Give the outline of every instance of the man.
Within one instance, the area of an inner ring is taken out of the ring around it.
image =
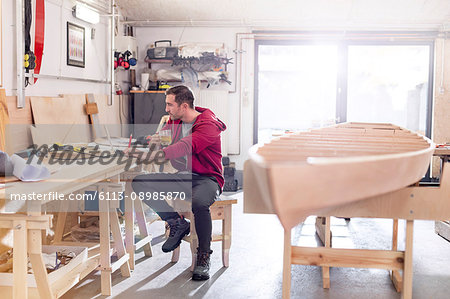
[[[226,129],[226,125],[216,117],[210,109],[193,106],[194,98],[192,91],[187,86],[177,86],[166,90],[166,111],[171,118],[163,129],[170,129],[172,134],[172,143],[160,152],[179,172],[175,174],[150,174],[137,176],[132,182],[133,190],[139,195],[144,195],[145,201],[170,227],[170,235],[162,247],[163,252],[170,252],[179,246],[183,237],[190,232],[190,224],[173,209],[162,197],[168,200],[178,198],[192,200],[192,210],[195,220],[195,228],[198,236],[199,246],[197,250],[197,262],[193,272],[193,280],[209,280],[210,256],[212,252],[210,248],[212,229],[210,207],[222,191],[224,180],[222,173],[221,154],[221,132]],[[152,138],[153,142],[159,138]]]

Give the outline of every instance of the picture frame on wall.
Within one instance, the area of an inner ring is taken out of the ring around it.
[[[85,66],[85,28],[81,26],[68,22],[67,23],[67,65],[72,66],[84,68]]]

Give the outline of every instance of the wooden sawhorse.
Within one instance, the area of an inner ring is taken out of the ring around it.
[[[314,265],[323,267],[324,287],[329,287],[329,267],[352,267],[377,268],[393,270],[392,278],[397,290],[401,290],[403,298],[408,299],[412,298],[412,287],[413,273],[412,269],[413,239],[413,226],[414,220],[441,220],[450,219],[450,163],[444,163],[440,187],[420,186],[408,187],[395,191],[338,207],[321,211],[320,215],[326,217],[333,216],[347,218],[359,217],[373,218],[406,219],[406,234],[405,251],[398,251],[396,247],[396,241],[393,240],[393,250],[336,249],[329,246],[314,248],[309,247],[291,246],[291,230],[285,230],[284,237],[283,282],[283,298],[290,298],[291,278],[291,264]],[[401,278],[399,270],[404,270]],[[326,242],[330,236],[325,236]],[[400,289],[400,276],[402,281]]]
[[[28,264],[28,254],[31,262],[39,294],[40,298],[53,298],[53,291],[47,276],[47,272],[42,255],[42,237],[41,230],[45,230],[51,228],[51,223],[52,215],[40,215],[32,216],[16,214],[0,214],[0,228],[13,229],[13,242],[14,247],[13,258],[13,285],[12,298],[16,299],[23,298],[28,298],[27,276]]]
[[[123,277],[130,277],[129,256],[125,249],[122,236],[120,229],[118,215],[116,208],[111,202],[115,202],[108,200],[99,198],[99,210],[100,246],[99,266],[96,269],[101,271],[101,289],[102,295],[112,295],[112,285],[111,274],[120,268]],[[67,216],[68,202],[62,202],[62,208],[58,216],[54,240],[52,244],[59,245],[70,245],[75,246],[79,245],[86,246],[92,249],[99,245],[96,243],[80,243],[69,241],[63,241],[65,223]],[[106,196],[111,196],[111,193],[116,192],[118,193],[123,191],[123,184],[119,182],[118,177],[109,182],[105,181],[96,183],[83,189],[83,191],[93,191]],[[111,253],[116,251],[118,260],[111,264]],[[111,249],[110,235],[111,231],[114,240],[113,247]]]

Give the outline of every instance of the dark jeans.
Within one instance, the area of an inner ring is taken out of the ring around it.
[[[136,192],[136,198],[144,199],[144,202],[150,207],[164,220],[179,218],[179,214],[161,197],[166,197],[167,200],[182,199],[188,200],[192,202],[192,210],[195,220],[195,227],[198,237],[200,251],[209,251],[210,247],[212,230],[212,223],[210,211],[210,207],[215,201],[220,193],[220,187],[213,177],[202,176],[195,174],[177,174],[155,173],[151,174],[140,175],[134,178],[132,185],[134,192]]]

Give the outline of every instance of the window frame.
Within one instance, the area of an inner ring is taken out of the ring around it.
[[[321,38],[315,39],[279,39],[275,40],[267,39],[255,39],[254,56],[254,95],[253,124],[253,144],[258,143],[258,122],[259,118],[258,114],[259,96],[259,47],[266,45],[280,45],[287,46],[291,45],[295,46],[300,45],[314,45],[316,44],[325,45],[329,44],[338,46],[338,61],[336,93],[336,118],[338,123],[347,121],[347,103],[348,81],[348,50],[350,46],[401,46],[405,45],[420,46],[429,46],[429,59],[427,104],[427,108],[425,130],[425,135],[429,138],[431,138],[432,129],[433,113],[434,76],[435,42],[434,38],[420,38],[408,40],[398,40],[392,37],[392,33],[389,33],[390,36],[386,38],[380,38],[368,37],[360,39],[353,39],[351,38],[342,40],[336,39],[325,39]],[[397,33],[401,38],[402,33]]]

